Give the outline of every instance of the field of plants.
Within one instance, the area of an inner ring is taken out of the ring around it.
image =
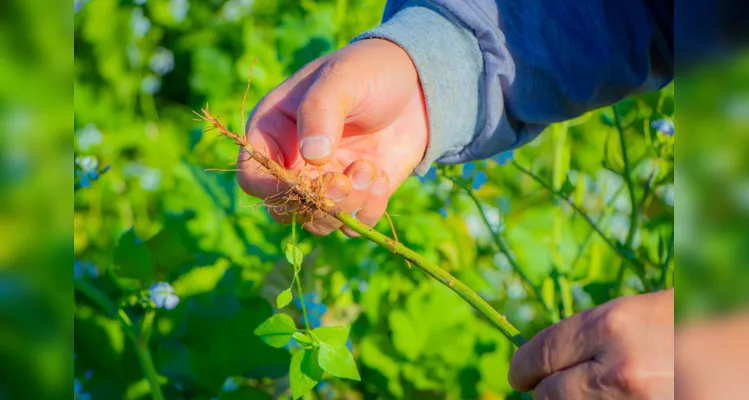
[[[326,237],[311,236],[297,225],[280,225],[271,219],[260,200],[245,195],[235,181],[236,144],[194,117],[206,104],[232,132],[243,132],[241,104],[252,65],[257,60],[247,102],[249,106],[306,63],[345,45],[353,36],[378,24],[385,1],[241,0],[75,0],[75,399],[269,399],[273,398],[346,399],[382,398],[519,399],[530,396],[513,392],[506,378],[515,344],[457,294],[386,248],[364,238],[349,239],[339,232]],[[528,338],[562,318],[617,297],[673,286],[674,254],[673,85],[548,128],[539,139],[522,148],[481,162],[434,168],[425,176],[409,178],[387,206],[398,241],[470,288]],[[392,227],[385,218],[375,228],[393,238]]]

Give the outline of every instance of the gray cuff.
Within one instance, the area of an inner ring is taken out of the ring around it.
[[[483,116],[480,88],[483,83],[483,56],[473,32],[458,21],[448,12],[426,1],[409,1],[394,15],[380,26],[356,37],[353,41],[375,38],[381,38],[394,42],[407,52],[416,67],[426,102],[429,125],[429,142],[423,159],[414,172],[419,175],[425,174],[433,162],[439,158],[456,154],[472,141]]]

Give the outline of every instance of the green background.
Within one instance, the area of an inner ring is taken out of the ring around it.
[[[270,219],[258,200],[248,197],[237,187],[233,173],[207,169],[232,169],[237,147],[195,121],[192,112],[207,104],[234,131],[242,131],[240,107],[253,60],[258,59],[247,103],[252,104],[304,64],[345,45],[354,35],[378,24],[384,1],[96,0],[81,3],[75,15],[75,152],[78,157],[94,156],[104,173],[87,184],[79,178],[87,173],[77,166],[74,225],[74,259],[85,272],[76,277],[75,376],[91,399],[149,398],[148,386],[135,349],[116,316],[119,308],[137,325],[144,320],[148,285],[157,281],[170,281],[181,301],[175,310],[157,309],[148,346],[167,399],[259,399],[288,395],[289,351],[268,347],[251,332],[274,312],[275,296],[289,285],[292,270],[283,253],[292,231]],[[485,211],[486,221],[508,249],[502,253],[470,196],[451,182],[450,178],[470,186],[476,174],[457,166],[442,167],[436,180],[411,178],[395,194],[388,208],[401,241],[457,276],[530,337],[563,316],[600,304],[616,296],[641,292],[644,284],[624,265],[623,257],[635,258],[646,267],[648,284],[654,288],[672,285],[670,273],[662,274],[673,245],[673,139],[650,128],[651,120],[673,117],[673,86],[619,103],[630,170],[626,175],[612,107],[551,127],[537,140],[515,152],[515,160],[580,206],[617,248],[616,252],[567,204],[510,163],[502,166],[493,160],[476,163],[476,170],[487,175],[489,182],[473,192]],[[522,398],[510,389],[506,376],[513,350],[509,342],[452,292],[365,239],[349,239],[338,233],[322,238],[302,233],[300,245],[305,255],[302,279],[321,325],[352,324],[351,345],[363,381],[326,379],[309,398]],[[513,271],[510,258],[527,273],[532,285],[524,284]],[[107,311],[81,285],[104,297]],[[627,181],[635,187],[635,206],[631,204]],[[300,313],[293,306],[283,311],[298,319]],[[386,220],[377,229],[391,234]]]

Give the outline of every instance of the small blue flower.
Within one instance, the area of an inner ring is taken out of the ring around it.
[[[92,181],[99,179],[100,175],[110,169],[109,165],[99,170],[99,161],[95,157],[89,156],[83,157],[75,157],[75,165],[78,167],[75,172],[77,177],[79,178],[78,185],[84,188],[90,187]]]
[[[174,56],[173,52],[167,49],[159,47],[151,58],[149,62],[149,66],[152,71],[158,75],[162,76],[172,71],[174,67]]]
[[[77,149],[78,150],[85,152],[103,142],[103,134],[99,130],[95,124],[91,123],[75,132]]]
[[[441,215],[444,219],[447,219],[448,215],[448,213],[447,208],[443,207],[438,210]]]
[[[143,78],[141,82],[140,88],[143,93],[148,94],[155,94],[160,90],[161,86],[161,82],[159,78],[151,75],[150,75]]]
[[[499,165],[505,165],[507,164],[514,159],[514,151],[506,151],[508,152],[504,152],[497,155],[492,158]]]
[[[462,175],[463,179],[469,179],[475,173],[476,169],[476,165],[473,163],[467,163],[463,165],[462,170]]]
[[[185,19],[190,8],[189,0],[171,0],[168,7],[172,16],[176,22],[181,22]]]
[[[133,34],[135,38],[141,38],[145,36],[148,32],[150,30],[151,24],[150,20],[145,16],[142,8],[134,8],[131,15],[131,27]]]
[[[174,290],[170,284],[165,282],[158,282],[151,285],[149,289],[151,299],[157,308],[164,308],[168,310],[172,310],[177,307],[180,301],[179,297],[174,294]]]
[[[668,136],[674,136],[674,124],[672,120],[666,119],[660,119],[651,122],[651,127],[655,129],[662,134]]]
[[[479,190],[483,185],[487,183],[487,177],[485,172],[483,171],[478,171],[474,177],[473,178],[472,184],[473,190]]]
[[[233,377],[227,377],[222,386],[222,391],[225,392],[233,392],[239,389],[239,382]]]
[[[74,0],[74,13],[78,13],[86,3],[88,3],[89,0]]]

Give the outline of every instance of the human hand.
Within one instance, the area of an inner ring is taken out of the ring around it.
[[[675,363],[676,375],[676,398],[680,400],[728,399],[749,398],[749,379],[746,379],[749,368],[749,347],[745,344],[749,336],[749,313],[743,312],[702,320],[690,320],[677,326]]]
[[[526,344],[520,347],[513,357],[509,375],[511,385],[518,391],[534,391],[534,399],[564,400],[571,399],[674,399],[674,293],[672,289],[659,292],[616,299],[600,306],[574,315],[544,330]]]
[[[338,206],[351,213],[357,211],[356,218],[371,227],[384,215],[389,197],[411,173],[423,157],[428,142],[428,128],[425,104],[415,68],[406,52],[394,43],[379,39],[369,39],[354,43],[329,55],[311,62],[264,97],[254,109],[247,124],[246,135],[253,148],[258,149],[287,169],[314,177],[318,169],[307,166],[321,166],[328,195]],[[267,199],[285,190],[272,176],[258,169],[257,162],[248,158],[244,150],[240,150],[238,182],[244,191],[253,196]],[[343,226],[338,220],[318,212],[302,226],[311,232],[322,236]],[[269,207],[270,214],[280,223],[290,223],[294,204],[281,207]],[[345,226],[342,231],[351,237],[359,235]]]

